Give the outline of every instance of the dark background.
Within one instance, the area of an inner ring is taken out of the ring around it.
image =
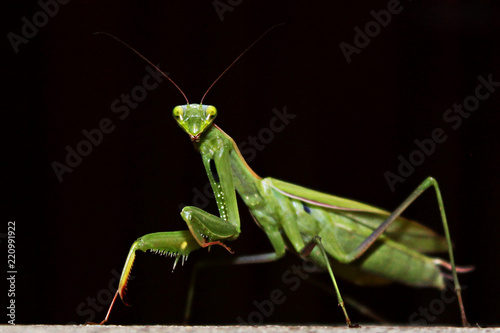
[[[391,22],[348,64],[338,45],[342,42],[353,44],[354,29],[374,20],[369,11],[387,9],[387,1],[360,2],[243,1],[224,13],[222,22],[210,1],[72,1],[59,7],[59,12],[15,53],[6,36],[3,40],[2,152],[2,236],[6,236],[8,220],[16,220],[16,323],[83,323],[88,320],[101,321],[105,315],[109,283],[114,281],[113,270],[120,272],[130,245],[139,236],[151,232],[187,229],[177,207],[193,203],[193,188],[202,188],[207,182],[200,159],[189,140],[171,118],[171,108],[186,101],[166,79],[122,121],[110,109],[111,102],[142,83],[147,63],[108,37],[91,35],[102,30],[123,39],[168,73],[194,103],[198,101],[210,84],[246,47],[271,26],[285,21],[256,45],[217,83],[204,101],[219,108],[218,125],[239,143],[270,125],[273,107],[297,115],[249,164],[260,175],[274,177],[393,210],[426,176],[433,175],[441,186],[459,265],[475,265],[476,271],[461,276],[466,308],[471,324],[497,325],[500,294],[498,283],[499,222],[497,208],[500,197],[499,157],[500,91],[494,92],[455,132],[443,120],[444,111],[473,94],[480,75],[500,82],[500,7],[485,1],[404,1],[402,13],[392,16]],[[219,267],[201,272],[197,285],[191,324],[236,324],[238,315],[246,319],[256,308],[252,302],[266,300],[273,289],[282,290],[287,299],[263,322],[267,323],[343,325],[344,319],[334,297],[305,282],[294,292],[282,279],[282,274],[301,261],[290,255],[278,262],[244,267]],[[166,324],[181,323],[191,268],[197,260],[230,256],[223,248],[194,252],[184,266],[171,273],[172,259],[138,252],[128,293],[131,309],[117,302],[110,324]],[[384,288],[357,287],[340,280],[341,291],[381,314],[391,323],[407,324],[411,314],[440,298],[440,291],[395,285]],[[384,171],[397,172],[399,154],[406,157],[417,148],[413,140],[429,138],[434,128],[443,128],[449,136],[393,193],[384,178]],[[55,161],[64,163],[67,145],[74,148],[84,137],[81,131],[96,128],[103,117],[111,119],[116,128],[59,183],[51,165]],[[264,235],[242,205],[242,237],[229,245],[239,254],[261,253],[272,249]],[[23,15],[30,20],[41,9],[37,2],[2,1],[3,33],[21,33]],[[443,233],[434,193],[428,191],[404,214]],[[460,324],[457,302],[452,302],[431,324]],[[353,322],[374,322],[349,307]],[[6,238],[0,243],[6,264]],[[86,303],[93,298],[98,298],[94,310]],[[325,273],[313,277],[328,284]],[[206,210],[217,212],[213,203]]]

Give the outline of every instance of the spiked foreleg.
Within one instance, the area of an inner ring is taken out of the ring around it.
[[[212,245],[220,245],[227,249],[229,252],[233,253],[229,247],[225,245],[222,241],[229,240],[233,240],[238,236],[240,231],[238,226],[212,214],[206,212],[199,208],[191,206],[186,206],[181,213],[181,214],[193,236],[197,243],[203,248]]]
[[[200,248],[200,246],[189,230],[182,230],[184,231],[162,232],[148,234],[141,237],[134,242],[129,251],[120,279],[118,288],[105,318],[100,324],[107,322],[112,308],[117,297],[119,295],[123,302],[128,305],[124,300],[124,296],[130,274],[135,258],[135,252],[138,250],[145,252],[149,250],[153,252],[175,257],[174,265],[172,270],[174,270],[180,258],[183,264],[190,253],[195,250]]]

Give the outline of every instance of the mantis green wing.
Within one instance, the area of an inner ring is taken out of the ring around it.
[[[273,178],[267,178],[272,187],[287,197],[296,199],[312,206],[320,207],[324,207],[326,211],[330,210],[336,213],[351,218],[353,223],[363,225],[373,230],[377,228],[391,213],[379,208],[356,201],[317,191]],[[384,234],[386,237],[394,241],[399,242],[410,248],[423,253],[430,253],[443,252],[447,251],[447,246],[446,239],[427,227],[419,223],[412,221],[400,216],[387,229]]]
[[[262,179],[263,187],[269,186],[277,192],[273,199],[277,201],[286,202],[280,206],[289,206],[295,217],[294,222],[282,222],[285,233],[292,244],[300,237],[302,243],[307,244],[313,241],[314,237],[319,236],[322,241],[322,246],[328,255],[328,264],[317,249],[309,254],[314,263],[325,269],[331,264],[334,274],[361,285],[378,285],[393,281],[412,286],[427,286],[442,289],[444,285],[443,275],[433,259],[406,245],[400,238],[407,238],[413,246],[419,248],[419,239],[425,239],[424,250],[446,250],[446,242],[431,230],[417,223],[401,218],[396,219],[390,226],[393,237],[385,233],[378,237],[374,244],[364,253],[359,256],[351,256],[358,246],[364,242],[388,217],[390,213],[368,205],[322,193],[271,178]],[[401,235],[401,231],[408,231],[413,236]],[[299,252],[300,244],[294,249]]]

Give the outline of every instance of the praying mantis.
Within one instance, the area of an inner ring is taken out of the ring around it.
[[[288,251],[312,262],[320,269],[328,272],[348,327],[360,327],[351,321],[336,280],[336,275],[363,285],[379,285],[394,282],[416,287],[445,288],[445,275],[440,269],[451,270],[463,326],[469,326],[462,299],[462,292],[457,273],[469,270],[455,265],[451,240],[442,197],[437,181],[431,177],[426,178],[392,213],[382,209],[352,200],[316,191],[270,177],[262,178],[253,171],[242,156],[235,141],[213,122],[219,113],[215,106],[203,104],[205,97],[213,86],[241,56],[268,32],[271,28],[235,59],[209,87],[198,104],[190,104],[185,94],[172,79],[134,49],[117,39],[155,68],[177,88],[186,100],[186,104],[175,106],[172,112],[173,118],[191,140],[195,148],[201,155],[204,167],[214,193],[219,215],[215,215],[193,206],[185,206],[180,214],[187,226],[187,230],[150,233],[139,238],[131,246],[121,275],[118,288],[105,318],[100,324],[106,323],[118,295],[124,302],[124,295],[137,251],[150,251],[174,257],[174,270],[179,260],[183,262],[193,251],[214,246],[220,246],[233,253],[227,243],[236,240],[241,233],[236,191],[244,202],[258,226],[264,231],[274,250],[270,253],[235,257],[230,260],[232,264],[249,264],[269,262],[280,259]],[[444,237],[424,226],[401,216],[404,210],[428,188],[435,190],[444,230]],[[449,254],[449,263],[441,259],[430,257],[426,253],[445,252]],[[186,316],[189,315],[193,293],[192,284],[188,296]]]

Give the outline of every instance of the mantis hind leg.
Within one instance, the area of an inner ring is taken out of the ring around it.
[[[463,326],[470,326],[467,320],[461,294],[462,290],[458,279],[457,270],[452,249],[451,239],[441,193],[437,181],[432,177],[428,177],[403,201],[386,220],[375,229],[371,235],[367,238],[352,252],[345,257],[346,261],[352,261],[358,258],[370,248],[370,247],[401,214],[404,210],[426,190],[433,187],[435,190],[446,240],[447,244],[455,290],[459,304]]]
[[[316,246],[319,248],[323,260],[329,273],[331,279],[334,286],[335,291],[338,301],[338,303],[342,310],[344,314],[346,321],[347,326],[351,328],[357,328],[361,327],[357,324],[352,324],[345,307],[344,302],[337,284],[336,279],[330,264],[328,256],[323,246],[321,241],[321,237],[315,236],[311,242],[304,247],[300,254],[306,257],[310,255],[313,250]]]

